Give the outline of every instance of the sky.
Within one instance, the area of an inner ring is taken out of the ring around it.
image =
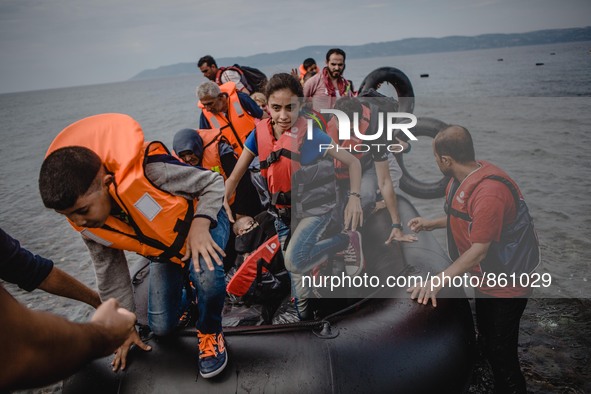
[[[301,0],[288,2],[283,0],[109,0],[91,1],[69,0],[0,0],[0,93],[104,83],[127,80],[143,70],[183,62],[194,62],[203,55],[210,54],[215,57],[244,56],[260,53],[294,49],[310,45],[355,45],[417,37],[471,36],[490,33],[516,33],[547,29],[591,26],[591,0],[430,0],[396,1],[378,0]]]

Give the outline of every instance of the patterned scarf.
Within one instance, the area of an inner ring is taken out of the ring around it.
[[[336,92],[331,78],[327,67],[323,67],[322,74],[323,81],[327,89],[328,95],[332,97],[336,97]],[[337,81],[337,85],[339,90],[340,96],[345,96],[349,86],[349,81],[345,79],[341,76]]]

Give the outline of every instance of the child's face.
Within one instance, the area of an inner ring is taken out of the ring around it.
[[[62,211],[56,210],[59,213],[64,215],[78,227],[97,228],[102,227],[105,223],[111,212],[111,199],[108,190],[109,185],[113,180],[113,176],[105,173],[102,169],[95,180],[87,192],[79,197],[73,206]]]
[[[290,129],[297,120],[300,108],[298,98],[295,94],[292,93],[290,89],[284,88],[271,94],[268,101],[268,108],[271,118],[280,132],[282,133]]]

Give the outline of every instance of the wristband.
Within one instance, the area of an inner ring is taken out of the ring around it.
[[[347,195],[349,197],[354,196],[360,198],[361,198],[361,197],[360,193],[352,192],[348,192]]]
[[[391,227],[394,229],[395,228],[402,230],[403,228],[401,223],[393,223]]]

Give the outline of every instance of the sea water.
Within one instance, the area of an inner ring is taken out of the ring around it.
[[[348,60],[345,75],[358,87],[366,74],[381,66],[397,67],[407,74],[413,84],[416,98],[415,114],[465,126],[472,132],[478,158],[491,161],[507,171],[519,184],[535,220],[541,243],[543,262],[539,272],[552,274],[552,287],[539,289],[537,295],[547,297],[591,297],[590,275],[591,249],[590,159],[591,129],[591,42],[573,43]],[[37,187],[39,171],[46,149],[59,131],[76,120],[98,113],[117,112],[129,114],[141,123],[148,140],[159,140],[170,146],[175,132],[183,128],[198,128],[199,111],[196,105],[195,88],[204,79],[196,69],[195,75],[18,93],[0,95],[0,226],[30,250],[54,260],[56,265],[89,285],[94,286],[94,271],[84,244],[61,216],[43,207]],[[85,320],[90,310],[76,302],[47,295],[42,292],[26,293],[12,285],[6,285],[27,306],[52,311],[76,320]],[[437,179],[439,175],[432,156],[430,142],[420,140],[406,160],[409,169],[421,179]],[[442,215],[443,200],[411,199],[425,217]],[[268,73],[287,71],[297,64],[262,68]],[[445,243],[445,233],[441,230],[435,234],[440,242]],[[387,93],[392,88],[385,85],[381,90]],[[420,74],[429,74],[429,78],[420,78]]]

